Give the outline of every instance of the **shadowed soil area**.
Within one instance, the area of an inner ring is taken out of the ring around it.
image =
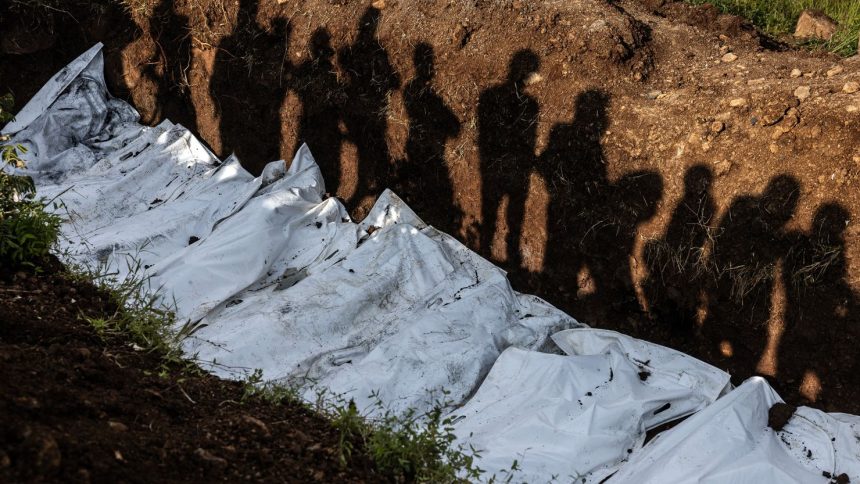
[[[384,482],[356,442],[348,467],[340,466],[340,435],[328,422],[299,406],[270,404],[254,396],[246,398],[242,385],[167,364],[159,355],[137,350],[124,338],[98,335],[83,317],[108,318],[115,310],[104,295],[88,284],[73,281],[61,272],[36,276],[23,273],[0,276],[0,454],[0,482],[119,482]]]
[[[586,323],[677,348],[731,372],[735,384],[754,374],[765,376],[788,402],[860,414],[860,308],[858,304],[860,179],[860,59],[792,49],[759,33],[747,22],[711,7],[661,0],[585,0],[574,2],[462,2],[303,0],[284,2],[248,0],[104,0],[95,2],[67,1],[55,10],[29,10],[20,3],[8,5],[0,18],[0,89],[12,91],[22,104],[55,72],[98,40],[105,43],[106,73],[112,92],[130,101],[149,124],[168,118],[187,126],[222,157],[235,151],[248,169],[257,173],[270,160],[289,157],[306,141],[323,169],[328,191],[344,200],[355,218],[362,218],[384,188],[392,188],[429,223],[455,236],[508,271],[515,289],[537,294]]]

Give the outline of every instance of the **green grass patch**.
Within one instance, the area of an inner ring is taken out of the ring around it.
[[[825,42],[817,41],[803,42],[803,44],[815,48],[821,48],[845,56],[849,56],[857,53],[858,41],[860,34],[860,1],[856,0],[685,0],[696,5],[710,3],[724,12],[745,17],[765,33],[777,38],[782,38],[793,33],[800,14],[804,9],[819,9],[838,22],[839,27],[831,40]]]
[[[0,135],[0,268],[11,271],[20,269],[39,270],[39,266],[45,259],[56,245],[59,235],[61,219],[46,210],[47,202],[36,198],[34,182],[30,177],[16,174],[16,170],[25,168],[25,163],[20,156],[27,151],[25,147],[10,143],[8,136]],[[14,103],[11,94],[0,96],[0,127],[13,119],[11,110]]]

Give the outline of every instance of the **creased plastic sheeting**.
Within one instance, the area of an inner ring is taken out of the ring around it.
[[[54,76],[18,114],[15,119],[3,128],[3,134],[15,134],[15,142],[24,146],[29,152],[22,157],[29,162],[25,174],[32,176],[36,181],[56,183],[91,166],[104,154],[116,150],[148,129],[138,124],[139,114],[124,101],[113,98],[107,91],[103,75],[102,43],[98,43]]]
[[[555,334],[552,338],[569,356],[508,349],[498,359],[476,395],[454,415],[463,418],[454,425],[459,443],[473,446],[481,453],[476,465],[499,477],[512,476],[515,482],[549,482],[556,479],[560,482],[597,483],[611,475],[628,458],[642,447],[647,430],[697,411],[712,403],[728,385],[729,375],[685,354],[610,331],[591,329],[573,329]],[[515,458],[518,470],[511,470]]]
[[[218,221],[230,215],[247,201],[256,191],[260,185],[259,178],[255,179],[239,165],[238,160],[232,159],[223,165],[210,169],[200,177],[176,185],[180,195],[169,203],[156,203],[146,210],[126,217],[119,217],[112,223],[81,236],[81,244],[68,246],[70,254],[87,267],[99,267],[102,272],[116,274],[119,280],[125,279],[131,271],[139,271],[137,275],[142,275],[145,269],[176,253],[210,233]],[[58,198],[64,201],[65,194]]]
[[[63,255],[87,265],[102,264],[124,276],[122,261],[137,259],[150,283],[178,313],[179,323],[200,322],[185,348],[216,373],[236,378],[261,368],[265,379],[305,384],[309,397],[320,387],[353,400],[366,411],[377,399],[391,411],[428,410],[438,397],[455,406],[457,441],[482,450],[479,465],[503,478],[515,458],[520,468],[513,480],[598,482],[618,470],[609,482],[826,482],[825,473],[860,479],[859,418],[801,408],[782,432],[766,428],[767,411],[779,398],[763,380],[752,380],[726,395],[728,375],[689,356],[612,332],[587,328],[539,298],[514,292],[502,271],[449,236],[425,224],[392,192],[386,191],[362,223],[353,223],[337,199],[325,199],[322,176],[307,147],[302,146],[287,170],[283,161],[269,163],[260,177],[251,177],[234,158],[222,163],[185,128],[166,121],[153,128],[140,126],[133,108],[109,96],[103,81],[100,44],[57,74],[3,131],[30,148],[26,173],[34,177],[41,195],[56,199],[65,217]],[[645,430],[697,411],[692,417],[642,447]]]
[[[384,193],[368,216],[376,230],[369,234],[354,224],[301,219],[300,227],[310,227],[310,232],[302,235],[320,245],[332,241],[340,249],[290,268],[289,274],[267,288],[243,291],[208,315],[186,349],[220,373],[261,368],[266,379],[285,379],[308,386],[308,397],[320,387],[353,400],[362,408],[372,409],[376,395],[391,410],[429,410],[445,389],[452,404],[460,404],[472,392],[504,347],[517,346],[536,349],[545,345],[554,330],[580,326],[576,321],[538,298],[520,295],[511,289],[502,271],[452,239],[425,224],[391,192]]]
[[[658,437],[607,482],[614,484],[679,483],[730,483],[745,484],[774,483],[831,483],[828,477],[846,473],[853,482],[860,476],[860,417],[838,414],[829,414],[806,407],[800,407],[785,427],[777,432],[768,427],[768,412],[772,404],[783,401],[762,378],[752,378],[710,406]]]
[[[232,217],[223,220],[211,234],[154,265],[150,270],[150,285],[161,289],[166,301],[175,302],[175,311],[180,322],[188,320],[195,322],[204,317],[208,312],[246,288],[274,282],[288,270],[288,265],[297,258],[306,257],[314,259],[330,246],[326,234],[336,229],[332,225],[349,219],[345,209],[334,199],[323,201],[320,194],[325,193],[319,169],[306,147],[301,147],[284,177],[259,191]]]

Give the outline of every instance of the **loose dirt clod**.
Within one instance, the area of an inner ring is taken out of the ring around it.
[[[780,402],[778,402],[771,407],[768,414],[768,426],[775,431],[781,431],[794,414],[797,409],[797,407]]]

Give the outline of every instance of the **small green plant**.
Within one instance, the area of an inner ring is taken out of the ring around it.
[[[469,482],[478,480],[485,472],[474,464],[479,455],[478,450],[455,445],[454,418],[444,414],[450,405],[438,401],[431,410],[422,413],[412,410],[397,413],[387,409],[378,394],[370,395],[375,403],[365,412],[360,411],[353,399],[348,400],[317,387],[317,398],[312,402],[302,399],[302,388],[280,383],[265,383],[262,370],[258,369],[246,377],[242,403],[251,398],[261,398],[271,403],[300,406],[325,419],[339,432],[339,459],[342,466],[348,466],[358,448],[372,460],[378,471],[396,482],[447,483]],[[518,469],[515,460],[511,473]],[[494,476],[488,482],[499,482]]]
[[[401,412],[392,412],[384,406],[378,395],[371,395],[376,401],[370,410],[375,410],[373,418],[362,414],[352,400],[345,402],[338,400],[328,403],[323,412],[331,420],[332,424],[340,433],[340,459],[344,465],[351,459],[355,443],[361,443],[367,453],[381,472],[399,482],[427,482],[440,483],[469,482],[479,479],[484,471],[475,465],[475,459],[480,456],[476,449],[455,446],[454,417],[445,416],[444,410],[450,406],[438,401],[431,410],[422,413],[411,409]]]
[[[26,147],[8,143],[10,137],[0,135],[0,266],[13,269],[22,268],[37,269],[55,245],[59,236],[61,219],[57,216],[46,211],[46,203],[35,198],[35,185],[30,177],[16,175],[13,170],[25,168],[25,164],[21,156],[26,153]],[[0,124],[12,120],[10,111],[13,101],[11,95],[0,96]]]
[[[157,352],[162,355],[165,364],[181,364],[185,362],[180,345],[182,340],[194,333],[200,325],[187,322],[176,329],[175,313],[165,304],[157,291],[151,291],[140,260],[130,255],[126,260],[127,275],[120,277],[118,271],[108,271],[105,266],[94,268],[70,265],[68,269],[71,276],[92,284],[108,295],[115,311],[106,318],[85,318],[101,335],[121,335],[129,338],[133,344],[144,350]]]

